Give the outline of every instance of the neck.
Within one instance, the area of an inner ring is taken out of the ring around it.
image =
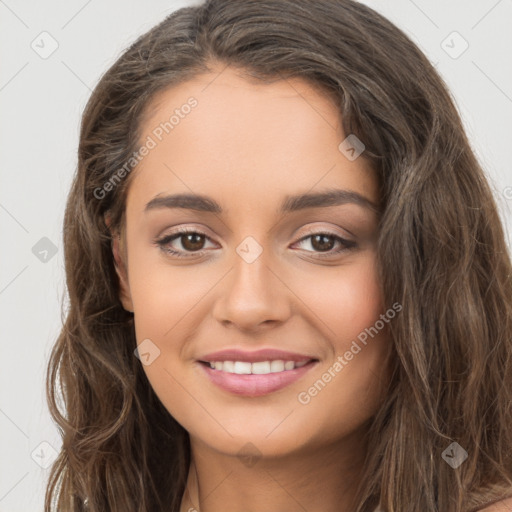
[[[365,446],[359,434],[354,434],[335,444],[291,454],[284,457],[265,457],[249,459],[242,459],[236,455],[228,455],[220,453],[196,439],[191,439],[191,461],[186,489],[179,512],[237,512],[241,510],[248,512],[281,512],[285,510],[291,512],[329,512],[352,511],[355,507],[354,501],[361,474],[365,450]]]

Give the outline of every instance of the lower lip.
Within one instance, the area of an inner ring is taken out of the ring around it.
[[[311,361],[302,367],[284,371],[266,374],[238,374],[225,372],[213,369],[209,365],[198,363],[211,381],[220,388],[233,394],[251,397],[262,396],[279,390],[291,384],[299,379],[314,367],[318,361]]]

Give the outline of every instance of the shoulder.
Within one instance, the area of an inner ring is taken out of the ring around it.
[[[497,502],[485,508],[479,510],[481,511],[478,512],[512,512],[512,497],[510,497],[503,500]]]

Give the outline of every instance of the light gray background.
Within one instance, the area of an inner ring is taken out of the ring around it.
[[[52,448],[59,450],[60,437],[48,414],[44,386],[45,372],[49,353],[61,326],[61,303],[65,309],[63,259],[61,229],[66,196],[75,167],[80,116],[89,95],[99,78],[133,40],[174,10],[193,3],[189,1],[65,0],[0,0],[0,135],[1,151],[0,226],[1,240],[0,293],[1,334],[0,409],[0,512],[22,512],[42,510],[45,485],[49,470],[42,467],[52,461]],[[512,73],[510,56],[512,48],[512,0],[364,0],[367,4],[379,11],[405,30],[435,64],[451,90],[477,154],[489,175],[509,237],[512,193],[511,149],[512,143]],[[34,254],[32,249],[45,236],[57,247],[56,255]],[[58,44],[56,51],[44,60],[30,45],[42,52],[51,49],[52,37]],[[465,42],[454,33],[458,32],[470,46],[456,59]],[[52,36],[39,36],[44,30]]]

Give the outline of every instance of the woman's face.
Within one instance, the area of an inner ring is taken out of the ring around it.
[[[300,78],[265,84],[249,82],[231,68],[203,75],[158,94],[143,124],[141,159],[128,192],[126,210],[126,276],[120,263],[124,308],[134,311],[137,342],[148,380],[171,415],[190,433],[191,439],[224,454],[236,454],[246,445],[265,455],[282,455],[320,448],[354,433],[378,408],[386,380],[387,328],[381,318],[390,307],[381,303],[376,268],[377,215],[370,205],[379,201],[376,179],[356,152],[338,147],[345,140],[336,106]],[[349,191],[338,200],[293,198],[305,194],[316,196],[327,191]],[[202,198],[177,200],[174,196],[183,194]],[[176,235],[179,228],[193,233]]]

